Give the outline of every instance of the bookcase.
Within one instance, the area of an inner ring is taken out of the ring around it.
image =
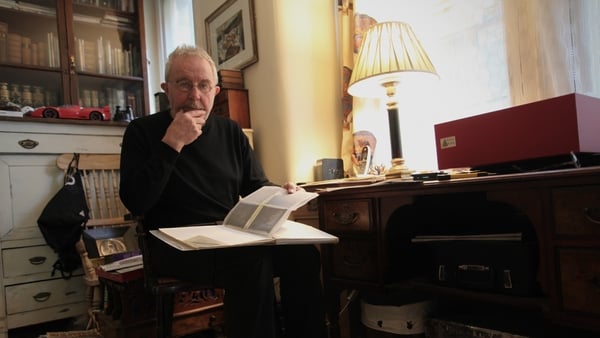
[[[149,95],[146,83],[147,75],[143,14],[143,0],[30,0],[24,1],[0,0],[0,110],[28,106],[34,108],[42,106],[56,106],[66,104],[78,104],[85,107],[95,107],[110,106],[113,117],[118,106],[120,110],[124,110],[130,105],[135,116],[145,115],[149,107]]]

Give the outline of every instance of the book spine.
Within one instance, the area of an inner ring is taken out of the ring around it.
[[[0,21],[0,62],[6,62],[7,60],[7,42],[8,28],[8,24]]]

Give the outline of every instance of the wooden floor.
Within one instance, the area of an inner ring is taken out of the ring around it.
[[[46,334],[48,332],[58,332],[76,330],[83,330],[86,328],[82,327],[86,324],[81,324],[76,320],[72,318],[60,320],[44,323],[38,324],[20,328],[12,329],[8,330],[8,338],[36,338]]]
[[[81,327],[86,323],[81,324],[76,320],[72,318],[50,322],[14,329],[9,330],[8,335],[9,338],[35,338],[44,337],[49,332],[59,332],[72,331],[85,330],[85,327]],[[185,336],[180,338],[227,338],[220,333],[214,332],[208,332]]]

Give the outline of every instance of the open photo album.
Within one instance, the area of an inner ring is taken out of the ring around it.
[[[193,225],[178,227],[171,227],[150,231],[153,235],[174,247],[183,250],[191,250],[210,249],[237,246],[299,244],[314,244],[337,243],[338,238],[319,229],[308,225],[289,220],[290,213],[318,196],[318,193],[308,192],[303,190],[290,194],[284,188],[273,186],[267,186],[260,189],[240,200],[227,215],[222,224],[208,225]]]

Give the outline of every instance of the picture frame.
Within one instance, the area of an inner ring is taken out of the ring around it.
[[[218,69],[224,69],[241,70],[258,61],[254,9],[254,5],[253,0],[228,0],[206,18],[205,23],[207,46],[207,51],[212,57]]]
[[[135,230],[129,226],[122,226],[118,227],[114,227],[87,229],[83,231],[83,239],[89,258],[95,258],[104,257],[139,250],[135,236]]]

